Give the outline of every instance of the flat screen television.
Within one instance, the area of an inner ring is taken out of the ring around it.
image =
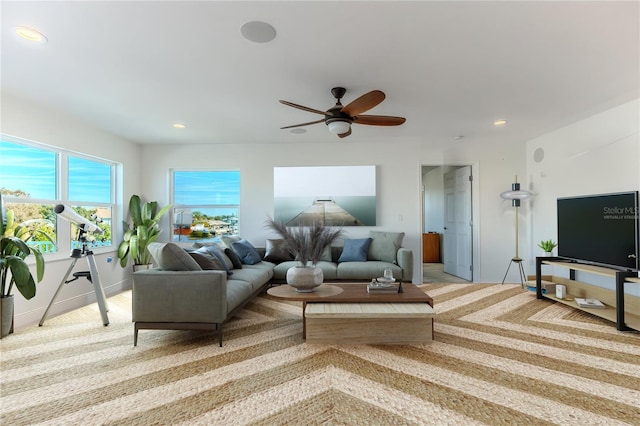
[[[577,261],[626,270],[639,270],[638,256],[640,244],[639,197],[638,191],[562,198],[557,199],[558,239],[558,256],[568,258]]]

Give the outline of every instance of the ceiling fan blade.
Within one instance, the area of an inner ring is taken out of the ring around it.
[[[382,91],[378,90],[373,90],[361,96],[350,103],[342,109],[342,112],[350,116],[354,116],[364,112],[378,105],[385,99],[385,95]]]
[[[338,134],[338,137],[343,138],[349,136],[352,132],[350,127],[348,131],[344,133]]]
[[[305,126],[320,123],[322,123],[326,120],[324,119],[320,119],[320,120],[304,123],[282,127],[279,129],[287,129],[292,128]]]
[[[353,123],[368,125],[387,126],[395,126],[403,124],[407,120],[402,117],[389,116],[377,115],[361,115],[353,117]]]
[[[331,116],[331,114],[327,112],[318,110],[300,105],[290,102],[282,100],[278,101],[285,105],[299,109],[310,112],[323,115],[326,116]]]

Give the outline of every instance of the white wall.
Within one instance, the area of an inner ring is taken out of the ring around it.
[[[523,188],[528,187],[523,178],[526,174],[524,155],[526,146],[524,141],[516,141],[508,145],[501,145],[488,141],[466,140],[444,154],[444,164],[473,164],[473,173],[472,196],[473,200],[474,236],[477,240],[478,252],[474,252],[474,282],[501,282],[515,252],[515,212],[510,201],[501,199],[499,194],[510,189],[516,175]],[[506,282],[513,283],[519,282],[517,268],[511,267]],[[528,212],[528,208],[525,202],[519,212],[519,222],[525,222]],[[522,226],[520,226],[520,244],[526,236]],[[526,258],[527,252],[519,255]]]
[[[640,101],[638,99],[532,140],[527,143],[526,157],[529,186],[536,195],[531,201],[531,210],[529,250],[535,254],[528,259],[529,268],[533,268],[535,256],[543,254],[537,243],[544,239],[557,240],[556,199],[560,197],[640,190]],[[535,154],[537,150],[544,153],[542,161],[536,161]],[[561,269],[557,268],[552,272],[557,275],[561,275]],[[593,277],[585,276],[577,279],[588,280]]]
[[[333,137],[327,134],[328,142],[316,143],[302,142],[298,145],[290,144],[196,145],[145,146],[142,152],[147,164],[143,166],[143,173],[151,177],[145,180],[143,191],[147,196],[163,202],[170,202],[167,185],[170,168],[196,169],[236,169],[241,171],[241,189],[240,234],[256,245],[264,246],[266,239],[274,236],[265,229],[265,219],[273,214],[273,167],[278,166],[363,165],[377,165],[377,227],[345,227],[349,237],[367,236],[370,229],[406,232],[402,246],[413,249],[416,267],[414,271],[414,282],[421,282],[420,259],[421,229],[421,174],[419,157],[424,153],[418,141],[405,141],[394,143],[387,141],[372,142],[365,144],[351,143],[347,140],[333,141]],[[439,155],[425,152],[431,159]]]
[[[121,163],[121,174],[124,184],[124,194],[118,194],[119,199],[128,199],[130,194],[140,191],[140,150],[139,146],[117,137],[97,130],[93,127],[53,110],[38,106],[22,99],[2,93],[1,133]],[[45,277],[37,286],[36,296],[30,300],[25,300],[19,293],[15,291],[15,329],[39,322],[60,283],[72,261],[67,250],[63,249],[60,253],[45,256]],[[114,228],[114,247],[109,250],[94,251],[101,282],[108,296],[131,286],[130,273],[129,269],[124,270],[118,265],[116,252],[119,238]],[[85,278],[64,286],[49,314],[48,318],[95,301],[95,296],[92,285]],[[83,258],[77,262],[74,271],[88,270],[87,260]],[[100,314],[96,311],[96,325],[102,324]],[[106,260],[109,256],[115,259],[110,264]],[[114,223],[120,223],[121,219],[114,218]]]

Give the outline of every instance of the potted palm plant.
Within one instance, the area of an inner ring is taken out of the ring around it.
[[[161,232],[159,222],[162,216],[170,209],[171,205],[167,205],[158,211],[158,204],[156,201],[148,202],[142,202],[139,196],[135,194],[131,196],[129,204],[129,212],[131,223],[123,222],[124,230],[123,240],[120,243],[118,249],[118,256],[122,267],[126,266],[130,257],[133,262],[135,269],[148,268],[151,263],[151,256],[147,248],[149,244],[157,240]]]
[[[14,211],[8,210],[5,217],[4,207],[2,203],[2,195],[0,194],[0,303],[1,338],[13,332],[14,300],[12,292],[15,287],[27,300],[33,298],[36,293],[36,280],[40,282],[43,278],[45,266],[43,254],[37,249],[26,244],[38,231],[34,231],[24,224],[14,224]],[[33,253],[36,267],[36,279],[32,275],[28,265],[24,259]],[[42,233],[48,240],[53,242],[46,233]]]
[[[298,262],[298,266],[290,268],[287,272],[286,278],[289,285],[295,288],[297,292],[312,292],[314,288],[322,284],[324,277],[321,269],[316,266],[322,257],[324,251],[335,241],[343,235],[343,229],[331,229],[318,221],[307,227],[289,227],[270,218],[267,221],[267,227],[276,232],[284,241],[289,250]]]

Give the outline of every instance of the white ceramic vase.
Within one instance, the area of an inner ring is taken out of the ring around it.
[[[313,292],[315,288],[321,285],[324,279],[322,270],[318,267],[314,266],[295,266],[288,269],[286,276],[287,283],[297,291],[295,292]]]

